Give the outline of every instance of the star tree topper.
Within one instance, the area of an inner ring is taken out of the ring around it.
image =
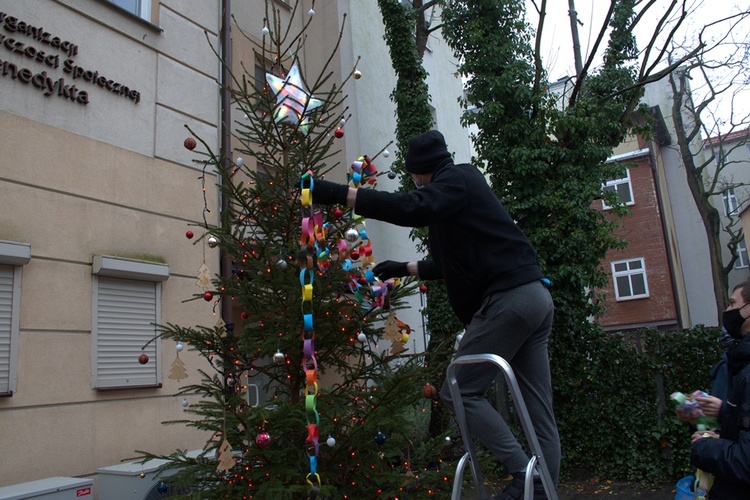
[[[304,115],[308,112],[321,106],[323,102],[312,97],[306,90],[302,81],[297,63],[295,62],[286,77],[282,79],[270,73],[266,73],[266,79],[269,85],[276,94],[277,106],[273,116],[276,122],[287,121],[295,125],[299,124],[302,129],[306,132],[309,124]]]

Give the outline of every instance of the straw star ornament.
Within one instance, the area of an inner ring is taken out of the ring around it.
[[[276,122],[287,121],[295,125],[299,124],[302,129],[306,132],[309,124],[305,116],[305,114],[321,106],[323,102],[312,97],[304,87],[297,63],[295,62],[286,77],[282,79],[270,73],[266,73],[266,80],[275,93],[277,102],[277,106],[273,116]]]

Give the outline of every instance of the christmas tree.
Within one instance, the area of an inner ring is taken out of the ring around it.
[[[306,25],[297,34],[280,25],[278,12],[270,7],[255,60],[267,61],[265,82],[256,82],[252,75],[233,75],[232,100],[241,117],[234,132],[234,160],[227,151],[215,153],[200,137],[184,141],[189,150],[202,143],[200,163],[218,172],[223,203],[219,225],[205,224],[195,231],[212,247],[218,247],[233,270],[212,277],[203,266],[196,282],[202,289],[194,298],[239,310],[241,321],[204,326],[162,325],[159,334],[199,353],[206,361],[201,381],[181,387],[186,412],[194,418],[176,422],[206,431],[211,437],[198,458],[179,450],[169,456],[140,452],[143,459],[166,459],[172,491],[188,492],[192,498],[407,498],[449,493],[451,487],[447,467],[440,464],[440,450],[445,444],[444,436],[426,440],[427,413],[437,397],[422,357],[405,349],[410,329],[397,318],[401,299],[419,285],[410,281],[379,282],[372,274],[378,243],[369,240],[365,221],[346,207],[317,207],[311,203],[316,178],[345,167],[335,160],[348,112],[341,89],[346,80],[334,84],[329,67],[311,68],[304,76],[296,55],[304,42]],[[376,189],[378,154],[352,158],[347,177],[351,188]],[[245,392],[262,377],[273,399],[252,407]],[[185,368],[178,364],[173,367],[175,377],[182,377]],[[360,78],[355,65],[347,78]]]

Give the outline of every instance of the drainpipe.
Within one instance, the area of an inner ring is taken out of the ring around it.
[[[232,50],[231,39],[231,0],[222,0],[222,23],[220,35],[221,53],[221,65],[220,85],[221,107],[220,146],[225,169],[230,168],[232,163],[231,156],[231,95],[230,91],[231,85],[231,54]],[[232,302],[222,295],[221,317],[226,325],[227,333],[231,333],[234,327]],[[223,248],[220,252],[220,275],[226,280],[232,279],[232,258]],[[229,200],[219,192],[222,218],[228,206]]]
[[[651,167],[654,178],[657,202],[660,212],[660,218],[665,242],[672,294],[672,298],[675,305],[675,309],[678,329],[683,329],[684,325],[682,319],[682,310],[677,289],[677,285],[675,275],[675,264],[672,256],[678,254],[678,249],[673,247],[668,226],[665,217],[664,201],[663,196],[659,187],[659,179],[656,159],[654,142],[653,139],[649,145],[649,151]]]

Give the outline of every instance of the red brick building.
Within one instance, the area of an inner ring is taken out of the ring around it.
[[[603,291],[606,298],[606,312],[596,320],[608,331],[624,331],[644,327],[663,329],[674,329],[681,328],[675,291],[675,283],[664,216],[665,212],[658,188],[656,158],[653,150],[659,146],[640,139],[622,145],[610,161],[625,162],[628,166],[625,177],[610,180],[603,189],[615,190],[632,214],[622,219],[615,235],[628,241],[627,247],[621,250],[611,250],[602,265],[611,278]],[[606,213],[608,208],[599,199],[594,206]]]

